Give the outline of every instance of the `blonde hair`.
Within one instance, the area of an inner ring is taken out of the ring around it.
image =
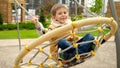
[[[51,8],[51,12],[54,17],[56,15],[56,11],[61,8],[64,8],[68,10],[68,7],[64,4],[56,4]]]

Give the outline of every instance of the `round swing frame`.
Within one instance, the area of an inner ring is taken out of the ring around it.
[[[72,24],[68,24],[64,26],[57,28],[49,32],[48,32],[45,34],[39,37],[38,39],[31,43],[25,46],[23,50],[19,53],[15,59],[14,63],[13,68],[27,68],[25,67],[21,67],[20,64],[20,63],[25,56],[33,49],[39,45],[43,43],[52,39],[57,39],[62,37],[69,33],[69,31],[70,31],[75,28],[79,28],[80,27],[89,25],[94,24],[92,25],[97,24],[108,24],[111,28],[110,32],[105,36],[105,40],[107,41],[110,37],[114,35],[117,29],[117,25],[116,21],[112,18],[102,17],[94,17],[92,18],[88,18],[76,21],[75,20]],[[59,64],[55,67],[59,67],[57,66],[61,67],[62,65],[62,63],[58,61]],[[30,67],[31,68],[37,68],[35,66],[31,64]],[[40,68],[44,68],[44,67],[43,65],[39,65],[39,66],[43,66],[43,67]],[[93,54],[94,56],[94,52],[90,52]],[[49,56],[49,58],[52,58],[52,56]],[[44,50],[40,49],[41,52]]]

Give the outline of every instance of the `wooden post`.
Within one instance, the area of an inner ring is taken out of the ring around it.
[[[12,7],[11,3],[8,3],[7,6],[7,23],[12,23]]]
[[[24,22],[25,20],[25,12],[21,7],[21,22]],[[23,7],[25,7],[25,4],[22,4]]]
[[[5,23],[12,23],[12,4],[15,2],[12,0],[5,0],[7,1],[3,0],[0,0],[0,8],[1,10],[0,11],[3,15],[3,19]],[[22,8],[21,10],[21,20],[22,22],[25,21],[25,12]],[[23,5],[24,8],[26,4],[25,5],[25,0],[18,0],[19,3]]]

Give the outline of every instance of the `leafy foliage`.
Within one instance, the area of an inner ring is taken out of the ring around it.
[[[71,14],[70,16],[72,21],[74,21],[82,19],[83,17],[81,14],[77,15]]]
[[[39,22],[42,23],[45,28],[47,28],[50,24],[50,22],[51,14],[47,14],[43,11],[45,10],[41,10],[41,13],[39,15]]]
[[[41,13],[39,15],[39,23],[40,21],[43,25],[44,26],[45,26],[46,18],[45,17],[44,10],[41,10]]]
[[[25,22],[23,22],[19,23],[19,26],[20,30],[26,29],[29,30],[35,29],[35,25],[30,21],[29,22],[27,21]],[[5,25],[0,25],[0,30],[16,30],[17,28],[17,24],[3,24]]]
[[[4,24],[3,23],[3,18],[1,12],[0,14],[0,25]]]
[[[93,7],[90,8],[91,11],[97,14],[100,14],[102,12],[103,2],[102,1],[104,0],[95,0],[95,4],[91,6]]]

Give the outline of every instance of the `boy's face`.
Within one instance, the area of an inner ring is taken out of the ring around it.
[[[68,20],[69,15],[68,10],[64,8],[61,8],[56,11],[56,15],[52,17],[55,19],[55,20],[61,23],[66,23],[67,18]]]

